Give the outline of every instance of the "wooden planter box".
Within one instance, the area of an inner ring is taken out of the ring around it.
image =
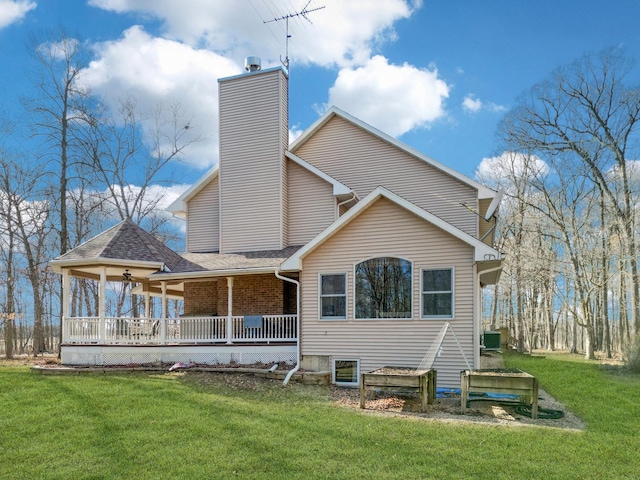
[[[410,391],[419,393],[421,400],[421,411],[427,411],[427,405],[435,403],[437,375],[436,371],[432,369],[424,370],[416,370],[412,368],[402,367],[390,367],[388,366],[371,372],[361,374],[360,385],[360,407],[364,409],[366,404],[367,392],[372,391],[374,396],[376,391]]]
[[[484,370],[466,370],[461,372],[461,410],[463,414],[466,412],[468,397],[470,392],[494,393],[502,393],[519,395],[522,403],[530,403],[532,407],[532,418],[537,418],[538,402],[538,380],[533,376],[520,370],[504,370],[498,369]]]

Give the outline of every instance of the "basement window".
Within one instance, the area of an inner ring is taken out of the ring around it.
[[[332,378],[333,383],[340,386],[359,386],[360,367],[358,359],[333,359]]]

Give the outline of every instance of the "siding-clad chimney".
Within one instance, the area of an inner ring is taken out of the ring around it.
[[[219,80],[220,188],[221,253],[244,252],[264,250],[281,249],[286,246],[286,173],[284,153],[288,144],[288,76],[282,67],[263,70],[252,68],[245,74]]]

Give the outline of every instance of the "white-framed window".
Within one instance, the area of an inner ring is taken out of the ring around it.
[[[391,257],[378,257],[363,261],[355,265],[354,275],[355,319],[403,319],[412,318],[412,279],[413,273],[412,262],[401,258]]]
[[[360,377],[360,359],[334,358],[332,362],[332,382],[337,385],[342,386],[358,386]]]
[[[346,303],[347,277],[347,273],[341,273],[337,274],[319,274],[319,307],[321,319],[346,319],[347,307]]]
[[[453,318],[454,314],[454,268],[438,268],[436,269],[422,269],[421,274],[421,318]]]

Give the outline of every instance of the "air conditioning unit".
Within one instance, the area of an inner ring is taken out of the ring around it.
[[[492,350],[496,351],[500,350],[501,346],[501,335],[499,331],[485,331],[483,335],[483,343],[486,350]]]

